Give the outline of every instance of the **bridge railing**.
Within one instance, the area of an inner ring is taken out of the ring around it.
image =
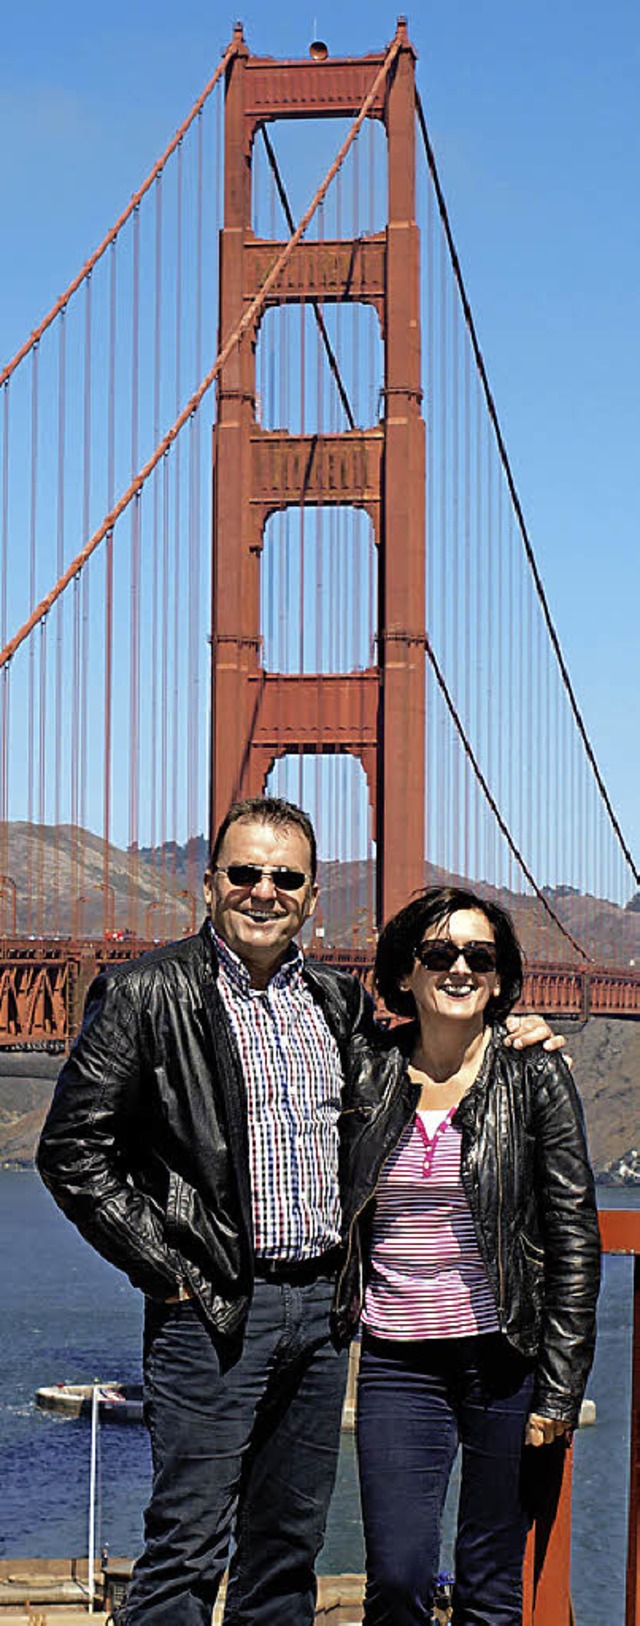
[[[575,1626],[570,1587],[571,1547],[572,1450],[557,1458],[561,1468],[556,1482],[549,1485],[546,1503],[537,1520],[529,1541],[525,1569],[523,1626]],[[634,1267],[631,1372],[629,1509],[628,1514],[625,1615],[619,1626],[640,1626],[640,1210],[604,1209],[600,1214],[600,1227],[604,1252],[634,1256]],[[610,1618],[603,1609],[602,1621]]]
[[[98,969],[110,961],[136,957],[155,944],[132,935],[119,940],[23,939],[0,937],[0,1048],[32,1048],[65,1049],[79,1028],[86,988]],[[633,968],[594,966],[584,969],[561,964],[530,965],[526,968],[521,1009],[541,1012],[553,1019],[572,1018],[583,1021],[592,1015],[640,1019],[640,972]],[[323,952],[322,959],[355,974],[371,986],[372,954],[366,949],[337,949]]]

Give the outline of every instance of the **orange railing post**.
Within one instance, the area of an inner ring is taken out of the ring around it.
[[[572,1612],[570,1589],[571,1533],[572,1453],[559,1441],[542,1460],[532,1463],[533,1469],[545,1469],[545,1483],[538,1488],[536,1519],[528,1542],[524,1574],[523,1626],[571,1626]]]
[[[550,1473],[539,1504],[539,1511],[528,1542],[524,1573],[523,1626],[572,1626],[574,1618],[570,1592],[572,1451],[563,1452],[558,1448],[554,1473]],[[640,1210],[610,1210],[600,1212],[600,1226],[603,1250],[610,1253],[626,1253],[634,1256],[634,1286],[629,1499],[625,1626],[640,1626]]]
[[[640,1252],[636,1252],[634,1263],[634,1289],[631,1418],[629,1506],[625,1626],[640,1626]],[[633,1217],[640,1222],[640,1213]]]

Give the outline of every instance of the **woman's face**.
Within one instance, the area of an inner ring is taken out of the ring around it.
[[[475,1021],[482,1027],[486,1005],[500,990],[500,978],[494,965],[484,969],[468,965],[464,955],[465,945],[480,950],[480,961],[495,959],[495,939],[492,925],[481,909],[459,909],[446,919],[426,929],[419,948],[424,952],[427,945],[453,945],[460,951],[450,965],[434,969],[422,965],[419,958],[415,959],[412,971],[400,986],[412,992],[420,1015],[459,1022]]]

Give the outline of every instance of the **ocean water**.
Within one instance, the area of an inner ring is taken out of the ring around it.
[[[34,1173],[0,1169],[0,1284],[2,1312],[0,1323],[0,1556],[75,1556],[87,1553],[90,1431],[87,1421],[56,1418],[35,1408],[34,1393],[41,1384],[63,1381],[134,1381],[140,1377],[141,1299],[125,1278],[92,1251],[59,1212]],[[596,1360],[587,1391],[597,1406],[597,1426],[579,1431],[575,1444],[572,1592],[578,1626],[593,1626],[623,1618],[628,1484],[632,1263],[623,1257],[606,1257]],[[149,1487],[149,1451],[143,1427],[102,1426],[99,1439],[98,1547],[107,1544],[112,1555],[134,1556],[141,1546],[142,1514]],[[353,1436],[344,1435],[337,1489],[320,1567],[324,1573],[361,1572],[363,1559]],[[640,1191],[607,1190],[600,1195],[608,1206],[640,1206]],[[451,1511],[447,1523],[445,1560],[450,1556]]]

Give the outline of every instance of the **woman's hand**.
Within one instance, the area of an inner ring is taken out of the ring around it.
[[[521,1016],[510,1015],[506,1019],[507,1036],[504,1043],[518,1049],[525,1048],[537,1043],[542,1043],[545,1050],[550,1051],[562,1050],[567,1042],[563,1036],[554,1034],[545,1019],[539,1015],[533,1013]]]
[[[572,1425],[566,1420],[549,1418],[531,1412],[527,1421],[525,1436],[525,1444],[535,1447],[551,1444],[556,1438],[565,1437],[569,1441],[572,1431]]]

